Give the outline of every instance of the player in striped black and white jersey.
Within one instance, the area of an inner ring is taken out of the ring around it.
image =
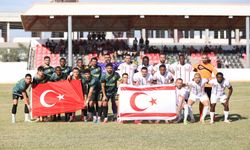
[[[149,57],[148,56],[144,56],[142,59],[142,64],[138,66],[137,71],[140,72],[142,68],[143,67],[147,67],[148,71],[152,76],[153,72],[153,66],[149,64]]]
[[[189,83],[191,81],[192,81],[193,68],[191,64],[185,62],[185,56],[183,54],[179,54],[179,62],[172,65],[171,65],[170,69],[171,71],[174,75],[175,80],[179,78],[181,78],[182,79],[184,84]]]
[[[127,73],[129,78],[128,82],[130,83],[128,84],[132,84],[133,79],[135,72],[137,68],[137,66],[131,63],[131,57],[129,54],[125,55],[124,63],[120,64],[118,68],[118,72],[121,77],[124,73]]]
[[[154,66],[153,71],[153,73],[155,73],[159,71],[160,64],[161,65],[165,65],[168,72],[170,69],[170,64],[168,62],[167,58],[165,54],[161,53],[160,55],[159,53],[159,58],[160,62]]]

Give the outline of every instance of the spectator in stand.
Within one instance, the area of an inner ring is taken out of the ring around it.
[[[139,41],[139,46],[141,50],[144,46],[144,39],[141,37]]]
[[[50,47],[49,47],[52,53],[56,53],[55,49],[56,49],[57,44],[56,41],[55,43],[53,39],[50,44]]]
[[[150,47],[149,46],[149,41],[147,37],[145,43],[146,48]]]
[[[106,40],[106,36],[105,32],[102,32],[101,38],[103,38],[100,40]]]
[[[99,31],[97,34],[97,40],[100,41],[101,39],[101,33]]]
[[[97,36],[95,32],[92,32],[92,40],[95,41]]]
[[[90,41],[91,41],[92,36],[90,32],[89,31],[87,37],[89,42]]]
[[[133,42],[133,49],[137,51],[137,47],[138,41],[136,37],[135,38]]]
[[[48,38],[45,44],[45,45],[48,49],[50,46],[50,42]]]

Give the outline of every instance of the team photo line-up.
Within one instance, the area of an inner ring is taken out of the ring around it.
[[[85,107],[81,111],[81,115],[80,120],[85,122],[92,121],[95,123],[108,123],[108,102],[111,101],[113,116],[112,121],[116,121],[123,124],[126,121],[120,121],[118,113],[119,109],[118,105],[119,101],[119,87],[123,85],[131,85],[136,86],[145,85],[149,86],[154,85],[165,85],[167,84],[176,86],[176,113],[177,117],[172,121],[164,121],[178,123],[182,122],[186,124],[195,122],[192,106],[195,102],[199,102],[200,122],[205,124],[205,117],[210,111],[210,124],[214,123],[216,103],[219,101],[224,108],[224,123],[230,123],[229,117],[229,101],[233,91],[233,89],[229,81],[224,78],[223,73],[217,71],[215,67],[210,62],[209,56],[203,53],[201,63],[192,65],[185,62],[185,54],[179,54],[178,62],[171,64],[167,63],[167,58],[165,54],[159,54],[159,63],[153,66],[149,64],[150,60],[146,55],[142,59],[142,64],[138,65],[138,66],[131,62],[131,55],[125,55],[123,63],[111,62],[111,56],[105,53],[104,62],[99,62],[96,57],[91,58],[89,65],[84,65],[83,59],[77,59],[75,68],[68,66],[65,58],[60,58],[60,65],[53,68],[50,64],[50,57],[46,56],[44,58],[44,64],[38,67],[35,75],[32,80],[31,74],[26,74],[24,78],[17,82],[12,91],[13,98],[12,115],[11,119],[12,123],[16,123],[16,116],[18,101],[19,99],[23,99],[25,106],[24,110],[25,116],[25,122],[52,121],[61,120],[61,114],[44,117],[37,116],[31,120],[30,117],[30,104],[27,92],[30,86],[34,87],[40,84],[48,82],[54,82],[64,80],[80,80],[82,84],[82,92],[84,93]],[[75,112],[65,112],[65,121],[71,122],[77,120]],[[134,123],[141,124],[142,121],[135,120]],[[159,123],[160,120],[156,121],[148,121],[151,123]],[[225,92],[227,88],[229,92]]]

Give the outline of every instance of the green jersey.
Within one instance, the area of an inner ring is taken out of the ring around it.
[[[79,67],[77,65],[77,69],[78,68],[80,72],[79,73],[81,78],[85,77],[84,76],[84,70],[87,68],[85,66]]]
[[[68,66],[64,66],[63,68],[61,65],[61,68],[62,72],[66,75],[70,75],[70,73],[72,70],[72,68]]]
[[[113,74],[108,74],[107,72],[103,75],[102,75],[101,79],[101,83],[105,83],[105,91],[107,96],[115,95],[116,94],[118,89],[117,85],[117,81],[120,79],[120,75],[116,72],[111,73]]]
[[[50,77],[53,73],[54,72],[54,68],[51,66],[44,66],[44,74]]]
[[[96,78],[100,79],[101,77],[101,73],[102,71],[100,66],[95,66],[97,67],[91,66],[89,66],[90,72],[91,70],[91,75],[95,77]]]
[[[100,84],[99,79],[96,78],[91,76],[90,80],[88,80],[84,77],[83,79],[82,77],[82,82],[83,90],[85,95],[88,95],[90,88],[93,87],[93,95],[99,94],[101,87],[100,89]]]
[[[21,80],[17,82],[12,91],[14,95],[15,94],[21,95],[23,91],[24,92],[25,92],[29,86],[31,84],[26,84],[25,79],[21,79]]]
[[[55,73],[54,72],[50,78],[50,81],[55,82],[55,81],[66,80],[67,78],[66,74],[62,73],[60,74],[62,75],[58,75]]]
[[[46,75],[45,74],[43,78],[40,78],[36,76],[33,77],[33,83],[32,81],[33,85],[34,86],[35,86],[41,83],[45,83],[49,81],[50,77]]]

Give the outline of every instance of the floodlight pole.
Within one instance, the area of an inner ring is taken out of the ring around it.
[[[146,29],[144,27],[141,31],[141,36],[145,42],[146,39]]]
[[[6,31],[7,32],[6,35],[7,33],[6,38],[6,42],[8,42],[9,44],[10,40],[10,23],[8,21],[6,25],[7,26]]]
[[[72,16],[68,16],[68,65],[71,66],[73,65],[72,54]]]
[[[246,18],[246,48],[247,62],[247,66],[249,69],[250,65],[250,20],[248,15]]]

